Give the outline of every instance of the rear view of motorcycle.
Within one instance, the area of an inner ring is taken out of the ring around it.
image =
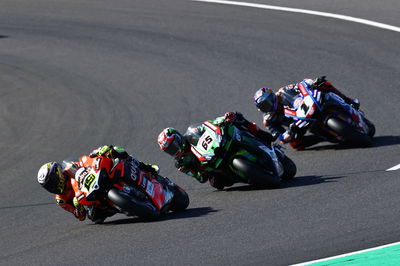
[[[124,160],[112,159],[100,156],[92,158],[87,156],[80,157],[81,168],[76,172],[75,179],[71,181],[79,204],[85,206],[90,210],[95,209],[99,212],[106,213],[122,213],[128,216],[136,216],[146,219],[156,219],[171,211],[175,212],[185,210],[189,204],[189,198],[186,192],[180,187],[168,179],[157,174],[141,170],[136,160]],[[103,219],[99,219],[102,223],[104,216]]]

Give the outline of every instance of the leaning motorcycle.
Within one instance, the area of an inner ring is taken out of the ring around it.
[[[166,178],[159,175],[141,170],[138,161],[129,159],[125,160],[113,159],[101,156],[92,158],[88,156],[82,156],[78,164],[80,167],[76,172],[75,177],[72,181],[72,185],[79,204],[88,207],[95,207],[103,210],[108,213],[122,213],[128,216],[136,216],[147,219],[155,219],[170,211],[176,212],[186,209],[189,204],[189,198],[186,192],[182,188]],[[71,162],[63,161],[65,167],[71,167]]]
[[[299,97],[295,98],[293,102],[294,109],[289,109],[285,108],[285,116],[293,118],[295,125],[299,128],[305,126],[309,126],[311,133],[318,135],[331,142],[348,143],[363,146],[370,146],[372,143],[372,138],[375,133],[375,127],[373,123],[366,118],[364,112],[356,108],[350,108],[341,97],[334,93],[323,93],[315,87],[310,86],[303,80],[298,86],[300,93]]]
[[[279,186],[282,180],[288,180],[294,177],[296,173],[296,166],[292,160],[287,157],[281,149],[279,145],[268,145],[262,142],[249,132],[231,122],[222,124],[218,126],[207,121],[200,124],[194,125],[189,127],[185,135],[191,146],[191,151],[197,158],[201,164],[204,172],[211,174],[220,174],[233,181],[233,183],[246,183],[259,186],[275,188]]]

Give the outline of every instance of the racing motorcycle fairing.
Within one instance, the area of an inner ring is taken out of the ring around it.
[[[215,157],[215,149],[221,146],[222,138],[222,129],[219,127],[214,125],[207,121],[203,122],[203,128],[200,123],[200,125],[196,127],[190,127],[187,133],[188,138],[191,145],[191,151],[193,152],[200,162],[206,163]]]

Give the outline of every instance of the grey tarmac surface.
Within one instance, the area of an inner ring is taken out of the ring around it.
[[[3,153],[0,163],[0,265],[286,265],[335,255],[399,241],[400,171],[384,172],[389,168],[400,163],[399,91],[400,79],[399,33],[349,22],[307,15],[175,0],[165,1],[97,1],[2,0],[0,6],[0,146]],[[359,98],[367,116],[376,124],[377,130],[374,147],[364,149],[338,149],[327,142],[307,151],[297,152],[287,148],[287,153],[298,165],[298,177],[277,190],[252,190],[241,184],[220,192],[180,173],[174,168],[172,158],[159,150],[156,139],[162,129],[170,125],[182,131],[191,123],[211,119],[228,111],[240,111],[248,118],[261,124],[261,116],[252,103],[252,96],[256,89],[264,86],[276,88],[301,79],[325,74],[345,94]],[[48,161],[80,156],[103,144],[114,144],[123,146],[140,160],[158,164],[162,174],[169,177],[188,191],[192,202],[186,212],[168,216],[153,223],[117,214],[102,225],[94,225],[87,221],[81,223],[55,205],[54,198],[37,184],[36,175],[40,166]],[[400,26],[400,3],[394,0],[374,1],[283,1],[257,1],[261,3],[339,13]]]

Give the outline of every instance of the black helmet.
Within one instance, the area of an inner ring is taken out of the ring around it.
[[[45,164],[40,168],[37,178],[39,183],[39,184],[45,188],[45,189],[51,193],[56,194],[62,194],[65,188],[65,178],[62,172],[62,166],[56,162],[50,162]]]

